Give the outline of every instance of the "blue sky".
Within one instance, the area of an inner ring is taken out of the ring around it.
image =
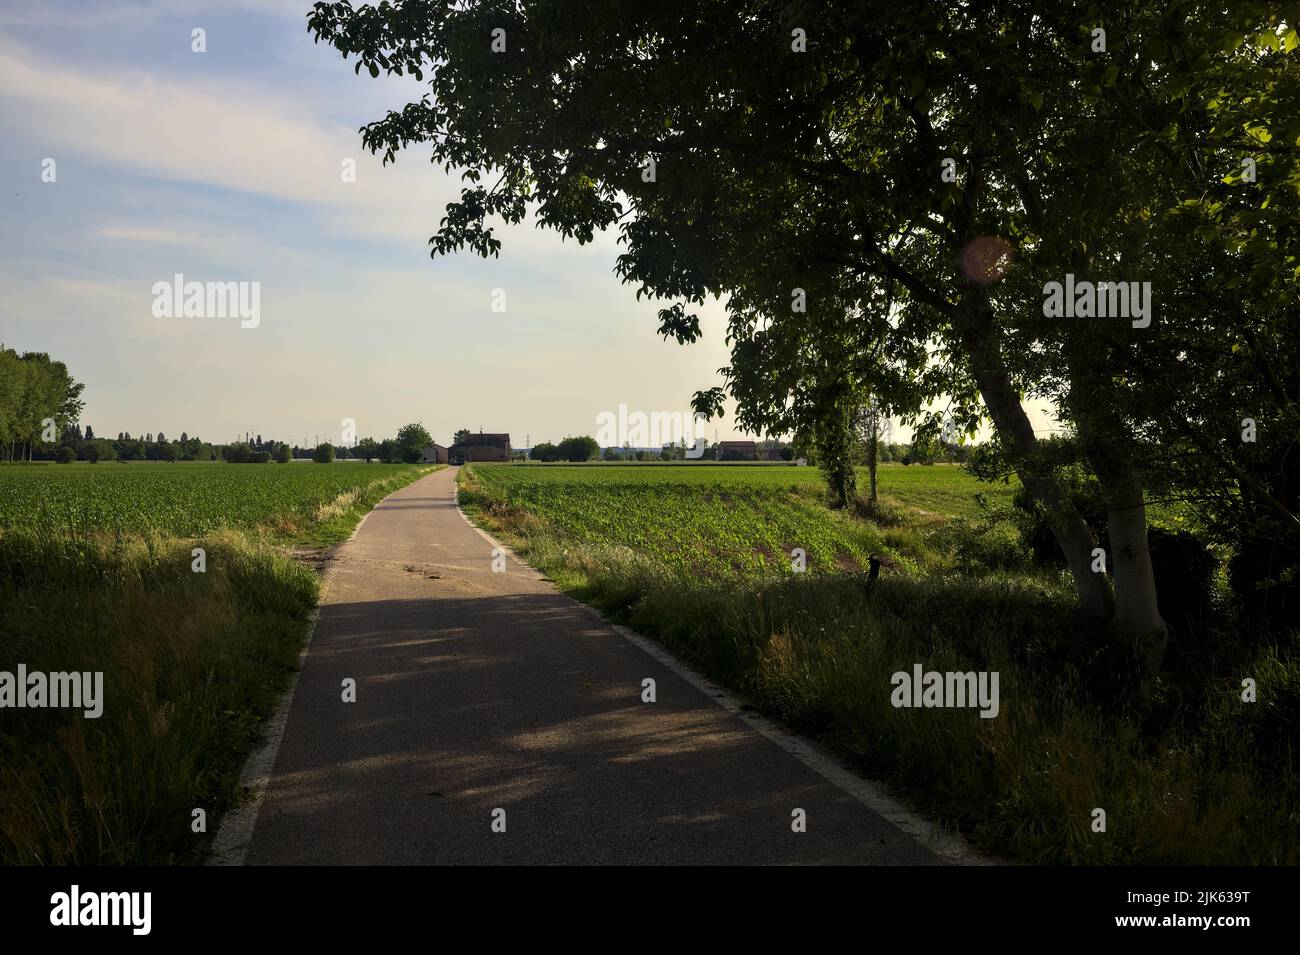
[[[429,163],[427,150],[410,149],[388,168],[361,149],[358,127],[421,95],[413,79],[360,76],[331,48],[313,43],[304,26],[309,0],[122,0],[110,4],[61,0],[6,0],[0,12],[0,169],[7,187],[0,198],[0,342],[20,350],[49,351],[86,384],[84,421],[103,434],[182,431],[223,442],[252,429],[268,438],[338,440],[342,419],[355,419],[358,435],[389,436],[407,421],[420,420],[442,442],[458,427],[510,432],[516,445],[596,432],[597,415],[618,410],[687,413],[692,392],[721,382],[717,370],[727,363],[724,309],[712,301],[700,311],[705,340],[686,347],[658,338],[655,302],[641,301],[612,274],[618,246],[608,233],[584,248],[527,224],[501,230],[502,257],[485,261],[469,254],[432,261],[426,244],[460,182]],[[153,285],[179,273],[192,282],[260,282],[261,316],[257,328],[241,328],[238,319],[162,319],[152,315]],[[706,437],[739,438],[730,411]],[[206,31],[206,53],[191,51],[195,28]],[[356,160],[356,182],[343,182],[343,160]],[[42,162],[55,160],[56,182],[42,182]],[[490,308],[497,287],[506,292],[506,312]],[[1030,409],[1037,428],[1052,427],[1043,413]]]
[[[415,81],[357,76],[335,51],[312,42],[305,28],[306,1],[250,0],[89,3],[7,0],[0,16],[0,165],[7,185],[0,203],[0,341],[19,350],[50,351],[86,383],[84,420],[101,433],[183,431],[222,441],[250,429],[283,439],[337,435],[343,418],[354,418],[360,434],[388,435],[409,420],[422,420],[439,441],[461,427],[511,432],[516,444],[595,432],[597,414],[623,405],[646,411],[686,411],[693,390],[718,383],[717,369],[726,363],[723,309],[715,302],[703,311],[707,340],[687,348],[658,338],[654,303],[640,302],[611,273],[617,252],[612,235],[584,248],[527,225],[505,230],[501,259],[429,259],[427,241],[458,185],[415,148],[387,168],[361,150],[357,128],[421,94]],[[262,319],[257,328],[241,328],[238,320],[154,318],[152,285],[177,273],[196,281],[259,281]],[[348,157],[357,162],[357,182],[343,183],[340,164]],[[205,29],[207,53],[191,52],[191,30]],[[506,313],[491,311],[493,288],[506,290]],[[42,160],[55,159],[56,182],[41,182]],[[730,415],[719,424],[719,437],[734,437]]]

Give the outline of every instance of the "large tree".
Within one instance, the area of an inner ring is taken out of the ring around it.
[[[919,413],[926,399],[946,394],[963,426],[986,413],[1022,483],[1042,508],[1068,560],[1083,609],[1112,619],[1150,673],[1164,646],[1143,513],[1152,464],[1143,395],[1213,369],[1216,361],[1178,368],[1152,364],[1187,333],[1214,346],[1189,316],[1160,305],[1155,326],[1044,319],[1046,282],[1151,280],[1158,302],[1178,302],[1170,261],[1195,262],[1198,241],[1262,274],[1294,265],[1295,240],[1281,238],[1289,220],[1257,199],[1201,208],[1226,156],[1256,155],[1274,178],[1268,195],[1291,202],[1296,173],[1294,32],[1267,4],[1116,4],[1062,3],[1046,14],[1030,3],[787,5],[764,2],[696,2],[689,5],[435,2],[409,0],[376,8],[318,2],[308,28],[376,76],[382,69],[429,79],[430,94],[362,130],[364,143],[390,161],[410,143],[429,143],[435,161],[463,171],[467,184],[431,241],[435,255],[468,248],[487,256],[500,250],[487,216],[518,223],[527,215],[580,242],[616,226],[626,247],[616,268],[639,292],[664,300],[660,331],[683,342],[699,337],[693,308],[711,294],[728,296],[734,361],[723,377],[744,421],[776,417],[779,395],[751,385],[790,348],[806,315],[833,329],[835,315],[875,315],[876,326],[855,345],[895,377],[901,412]],[[1113,578],[1093,571],[1097,541],[1040,448],[1022,400],[1049,400],[1072,430],[1106,497]],[[813,407],[831,415],[843,376],[824,374]],[[1181,234],[1167,224],[1190,207],[1213,221]],[[1240,302],[1241,286],[1206,288],[1214,310]],[[697,405],[716,411],[719,393],[705,388]],[[795,375],[784,375],[787,396],[807,387]],[[808,296],[806,313],[791,312],[796,289]]]
[[[422,453],[433,441],[429,433],[421,423],[411,423],[400,428],[395,439],[397,459],[408,464],[418,462]]]
[[[53,422],[53,435],[63,434],[74,426],[85,404],[80,397],[85,385],[74,380],[63,362],[52,360],[47,353],[26,352],[21,354],[0,345],[0,445],[7,460],[31,459],[33,446],[42,441],[47,430],[46,421]]]

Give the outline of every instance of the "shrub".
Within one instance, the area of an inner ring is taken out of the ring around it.
[[[974,522],[958,519],[951,524],[952,548],[958,566],[967,571],[1002,570],[1017,570],[1024,569],[1029,560],[1018,529],[1013,523],[1004,520],[990,519]]]
[[[404,426],[398,431],[395,441],[396,449],[396,459],[406,463],[417,463],[424,449],[433,443],[431,436],[421,423],[412,423]],[[331,461],[333,456],[333,450],[331,446]]]
[[[555,448],[559,458],[571,462],[585,462],[595,458],[600,454],[600,449],[596,441],[588,436],[580,436],[576,437],[567,437]]]
[[[1187,645],[1199,639],[1213,610],[1214,579],[1219,560],[1201,540],[1186,531],[1170,531],[1158,526],[1151,526],[1148,535],[1160,613],[1179,643]]]
[[[1229,579],[1233,594],[1250,629],[1256,631],[1300,632],[1300,583],[1300,547],[1293,541],[1259,537],[1243,541],[1228,564]]]
[[[549,442],[540,442],[531,449],[530,458],[537,461],[548,462],[563,460],[557,447],[553,444]],[[613,458],[618,458],[617,452],[614,452]]]
[[[100,439],[83,441],[80,451],[80,456],[85,460],[91,463],[96,463],[101,460],[113,460],[117,458],[117,453],[112,444],[106,440]]]

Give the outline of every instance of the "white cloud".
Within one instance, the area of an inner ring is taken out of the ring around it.
[[[302,19],[309,6],[300,0],[187,0],[115,0],[111,2],[89,3],[83,0],[7,0],[5,8],[0,10],[0,25],[26,27],[55,27],[61,29],[99,30],[106,27],[147,24],[157,21],[162,15],[193,14],[222,11],[233,5],[253,12]]]
[[[106,75],[105,69],[78,70],[36,55],[0,35],[0,101],[7,131],[56,159],[62,149],[111,163],[134,174],[202,184],[301,204],[320,213],[326,235],[397,239],[425,251],[448,202],[459,197],[462,186],[459,176],[429,162],[427,147],[413,146],[387,166],[363,148],[355,126],[329,125],[312,118],[325,104],[325,94],[283,83],[281,93],[204,76],[158,76],[143,70]],[[526,221],[519,226],[497,228],[505,246],[501,255],[563,255],[572,264],[577,242],[562,242],[557,234]],[[617,251],[612,233],[596,238],[612,269]],[[343,182],[343,160],[356,161],[356,182]],[[399,100],[411,93],[406,85],[393,82],[388,89]],[[371,82],[343,68],[347,83]]]
[[[168,244],[201,245],[204,241],[203,237],[192,234],[180,233],[170,229],[142,226],[112,227],[106,226],[95,230],[94,235],[101,238],[120,241]]]
[[[6,105],[6,126],[57,159],[60,149],[91,156],[139,174],[192,182],[311,205],[327,213],[327,221],[341,232],[419,240],[428,236],[448,198],[456,194],[454,183],[427,164],[408,162],[383,168],[379,159],[363,151],[355,129],[330,128],[311,119],[313,104],[265,90],[218,84],[199,75],[186,79],[158,77],[146,71],[106,76],[101,71],[85,72],[34,56],[11,43],[0,43],[0,101]],[[355,158],[358,172],[356,183],[341,181],[342,161]]]

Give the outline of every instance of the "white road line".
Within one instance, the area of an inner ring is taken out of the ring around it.
[[[301,671],[319,616],[319,607],[312,612],[308,638],[299,654],[298,669],[293,673],[290,682],[275,711],[264,725],[262,742],[250,753],[241,773],[240,784],[247,797],[240,805],[226,814],[221,820],[207,864],[215,866],[243,866],[250,845],[260,808],[272,778],[276,758],[282,740]]]
[[[299,654],[298,668],[292,675],[288,686],[271,717],[264,724],[262,742],[250,753],[241,772],[240,785],[246,796],[245,800],[221,819],[207,864],[214,866],[240,866],[244,864],[252,839],[259,811],[269,786],[299,679],[324,602],[325,590],[332,564],[327,564],[321,583],[322,601],[311,613],[308,635]],[[373,510],[362,517],[345,543],[354,539]],[[330,549],[337,550],[342,544]]]

